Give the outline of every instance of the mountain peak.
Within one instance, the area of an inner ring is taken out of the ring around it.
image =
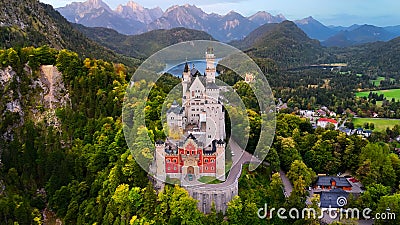
[[[262,25],[266,23],[278,23],[282,22],[287,19],[281,14],[274,16],[271,14],[265,11],[258,11],[258,12],[247,18],[251,21],[261,26]]]
[[[273,16],[269,13],[265,11],[258,11],[258,12],[253,15],[253,16],[264,17],[269,17]]]
[[[142,6],[135,2],[131,0],[129,1],[128,2],[126,6],[132,9],[133,10],[142,11],[144,10],[143,6]]]
[[[311,16],[304,18],[300,20],[296,20],[295,23],[298,24],[305,25],[313,23],[320,23]]]
[[[103,3],[102,0],[87,0],[87,3],[90,5],[94,6],[98,6],[102,4]]]

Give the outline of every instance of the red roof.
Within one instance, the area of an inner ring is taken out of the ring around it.
[[[321,118],[317,121],[320,122],[327,122],[336,124],[338,122],[336,120],[328,118]]]

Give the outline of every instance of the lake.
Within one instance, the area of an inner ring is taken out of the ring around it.
[[[163,71],[166,72],[178,77],[181,77],[185,66],[185,62],[175,65],[167,64],[166,68],[167,69]],[[206,61],[204,60],[191,60],[193,61],[188,61],[189,67],[191,70],[193,66],[202,74],[204,74],[206,67]],[[220,59],[215,59],[215,67],[216,65]],[[218,76],[218,73],[217,74]]]

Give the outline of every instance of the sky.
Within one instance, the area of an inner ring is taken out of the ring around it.
[[[245,16],[249,16],[259,11],[266,11],[274,15],[279,14],[283,14],[287,19],[292,20],[300,19],[311,16],[326,25],[336,25],[349,26],[353,24],[368,24],[380,26],[400,25],[400,0],[300,0],[223,0],[219,1],[211,0],[193,0],[189,1],[185,0],[136,0],[134,1],[147,8],[152,8],[159,6],[164,10],[173,5],[182,5],[187,3],[201,8],[208,13],[212,13],[225,14],[232,10],[236,11]],[[68,0],[39,0],[42,2],[50,4],[56,7],[61,7],[74,1]],[[126,4],[129,0],[102,0],[106,3],[114,10],[120,4]],[[82,0],[73,0],[76,1],[84,1]]]

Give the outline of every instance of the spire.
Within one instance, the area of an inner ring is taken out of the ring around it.
[[[206,53],[209,54],[214,54],[214,50],[213,47],[209,46],[207,49]]]
[[[189,72],[189,66],[187,62],[187,60],[185,64],[184,70],[185,74],[187,72]]]

